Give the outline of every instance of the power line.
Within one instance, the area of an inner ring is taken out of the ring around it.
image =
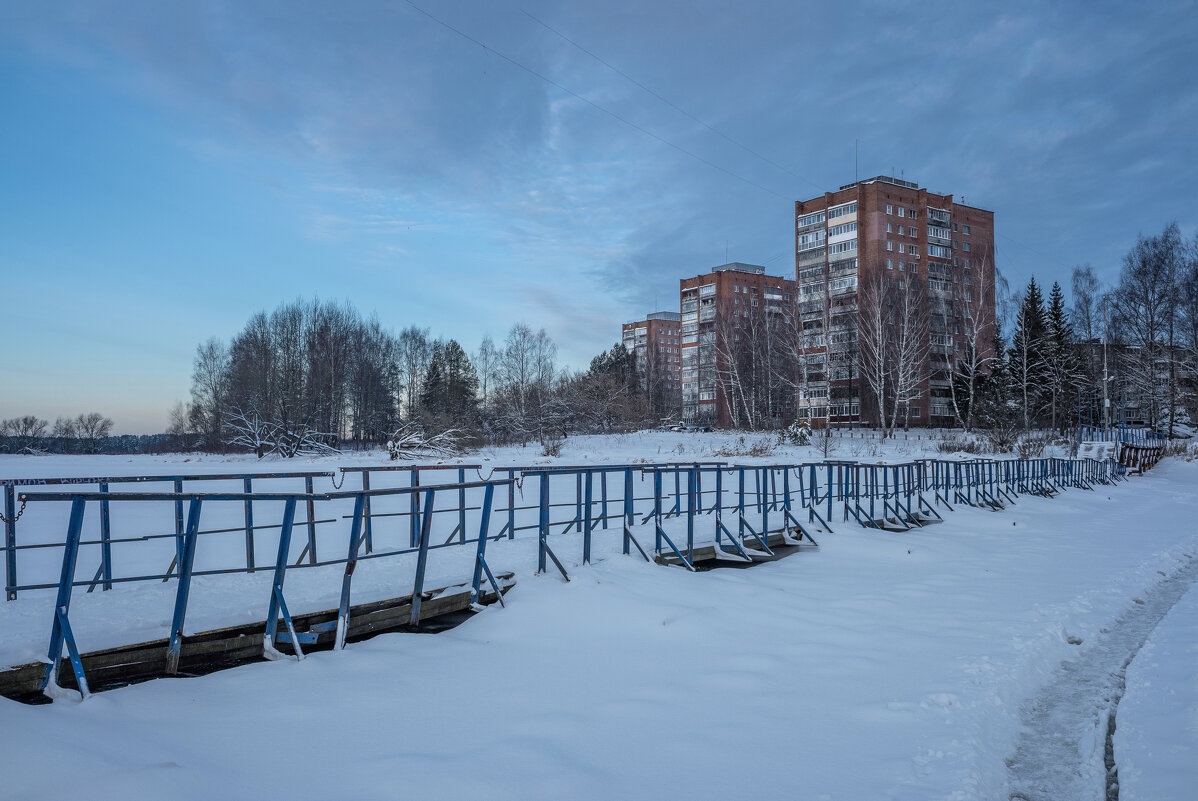
[[[499,51],[433,15],[409,0],[406,0],[407,4],[426,17],[450,31],[517,67],[598,110],[631,128],[695,160],[771,195],[785,201],[790,199],[766,187],[721,166],[630,121],[614,112]]]
[[[564,34],[526,10],[521,8],[522,13],[552,33],[613,71],[669,107],[692,121],[753,156],[799,180],[806,180],[795,172],[724,133],[671,101],[643,83]]]

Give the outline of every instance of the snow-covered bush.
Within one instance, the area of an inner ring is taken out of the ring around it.
[[[778,443],[784,445],[809,445],[811,441],[811,427],[805,422],[799,421],[795,421],[787,427],[779,432]]]
[[[401,460],[432,457],[446,458],[454,456],[461,452],[461,433],[456,429],[449,429],[428,438],[421,426],[414,424],[407,424],[402,426],[391,435],[386,444],[387,449],[391,460]]]

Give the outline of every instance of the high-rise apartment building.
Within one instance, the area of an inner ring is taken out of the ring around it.
[[[838,191],[795,203],[797,309],[803,365],[798,414],[818,425],[877,421],[879,401],[867,362],[883,363],[894,375],[887,379],[883,408],[897,411],[899,424],[954,425],[951,378],[960,363],[992,351],[995,292],[994,212],[955,202],[953,195],[930,192],[909,181],[880,176],[842,186]],[[917,330],[919,347],[895,348],[892,343]],[[892,349],[886,357],[877,344],[887,342]],[[917,355],[919,365],[898,364]],[[683,392],[686,398],[686,365],[684,349]],[[877,314],[867,314],[863,305],[870,305]]]
[[[643,388],[649,400],[653,412],[660,417],[677,417],[680,406],[680,379],[681,373],[680,316],[678,312],[659,311],[646,315],[645,319],[624,323],[622,327],[622,343],[628,351],[634,353]]]
[[[724,425],[756,427],[788,422],[794,418],[796,390],[794,383],[776,380],[777,371],[771,368],[777,361],[796,358],[793,309],[796,282],[777,276],[766,275],[764,267],[736,262],[714,268],[711,272],[680,281],[681,338],[681,382],[683,418],[688,421]]]

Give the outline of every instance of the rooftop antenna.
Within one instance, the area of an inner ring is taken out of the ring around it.
[[[729,263],[728,252],[728,241],[726,238],[726,249],[725,260],[725,264]]]
[[[857,182],[859,179],[859,169],[858,165],[859,161],[858,156],[858,139],[855,139],[854,152],[854,182]]]

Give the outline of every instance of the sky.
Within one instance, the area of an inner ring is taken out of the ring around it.
[[[657,309],[677,309],[677,280],[741,260],[793,278],[793,203],[865,177],[891,173],[996,213],[998,269],[1017,288],[1031,276],[1068,287],[1070,267],[1088,263],[1109,284],[1138,234],[1154,234],[1175,219],[1188,237],[1197,229],[1198,4],[1176,3],[631,2],[570,3],[518,0],[483,2],[13,2],[0,4],[0,335],[6,346],[0,416],[107,413],[120,434],[162,431],[170,405],[187,397],[195,346],[212,335],[228,341],[254,312],[302,297],[347,301],[395,330],[414,324],[473,350],[486,333],[500,341],[516,321],[546,330],[557,341],[563,366],[580,369],[619,338],[620,324]]]

